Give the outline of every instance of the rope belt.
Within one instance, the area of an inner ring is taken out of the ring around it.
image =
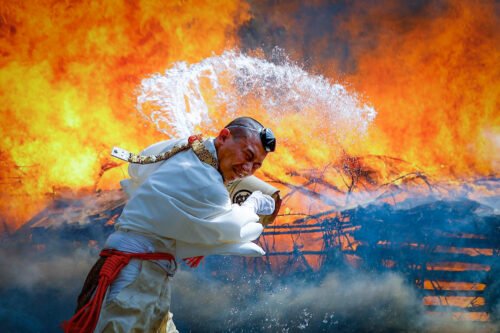
[[[155,155],[140,155],[132,153],[124,149],[118,147],[114,147],[111,152],[112,156],[130,163],[137,164],[152,164],[167,160],[173,156],[185,150],[192,149],[201,161],[212,166],[216,169],[218,169],[218,164],[216,160],[203,144],[203,136],[199,134],[197,135],[193,135],[188,138],[188,143],[183,145],[177,146],[177,145],[168,151]]]
[[[100,270],[98,284],[95,292],[92,298],[84,306],[79,309],[71,319],[63,324],[63,329],[65,333],[90,333],[94,331],[98,320],[106,292],[111,284],[117,277],[121,270],[129,263],[131,259],[150,260],[171,260],[175,261],[175,257],[169,253],[131,253],[108,249],[101,251],[100,256],[106,259]]]

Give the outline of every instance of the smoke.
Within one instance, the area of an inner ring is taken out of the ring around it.
[[[70,317],[75,309],[77,296],[88,271],[97,256],[88,250],[78,247],[73,250],[61,249],[44,251],[31,244],[21,243],[15,244],[8,239],[3,239],[0,248],[0,313],[1,331],[7,333],[40,332],[55,332],[60,330],[59,324]]]
[[[371,53],[386,42],[386,38],[403,38],[414,29],[419,28],[424,20],[431,21],[443,15],[449,8],[449,0],[436,1],[422,0],[408,2],[402,1],[378,1],[362,0],[355,3],[344,1],[326,1],[285,3],[281,2],[257,1],[251,4],[252,19],[244,24],[239,31],[243,50],[253,50],[260,47],[266,54],[271,54],[276,46],[288,50],[293,59],[301,61],[322,73],[331,73],[334,68],[338,77],[341,73],[352,74],[360,70],[359,65],[360,58]]]
[[[372,252],[367,258],[366,264],[354,268],[349,265],[339,265],[341,257],[334,263],[325,264],[316,272],[305,272],[288,261],[284,271],[278,262],[273,262],[273,274],[245,268],[253,266],[240,259],[232,257],[208,257],[202,266],[194,270],[182,267],[173,280],[172,310],[175,322],[181,332],[293,332],[297,331],[312,332],[330,331],[343,332],[474,332],[480,329],[493,327],[500,314],[498,268],[492,263],[484,296],[489,309],[490,323],[480,323],[452,320],[456,314],[441,312],[439,317],[430,316],[422,302],[422,297],[405,273],[371,271],[371,264],[379,261],[377,254]],[[52,214],[40,215],[40,221],[34,220],[32,226],[6,236],[0,241],[0,320],[3,332],[57,332],[59,324],[73,315],[77,296],[89,269],[97,257],[99,242],[112,230],[100,226],[119,210],[107,210],[115,205],[102,205],[102,212],[98,202],[88,199],[86,211],[91,213],[87,223],[70,223],[59,218],[71,215],[61,211]],[[373,220],[385,221],[389,227],[406,223],[404,230],[412,229],[418,238],[419,228],[434,227],[448,223],[450,217],[461,217],[494,228],[495,210],[465,199],[453,204],[439,201],[410,212],[396,209],[402,204],[391,206],[372,206],[357,210],[357,220],[368,222],[363,225],[365,232],[380,240],[377,231],[369,228]],[[419,227],[411,223],[415,215],[427,217],[426,221],[419,221]],[[459,232],[467,231],[458,219],[452,230]],[[490,183],[483,181],[492,191],[496,189],[496,180]],[[430,245],[436,235],[427,234],[426,240]],[[476,215],[479,208],[485,216],[483,221]],[[415,205],[417,200],[413,197],[408,204]],[[401,237],[401,233],[395,232],[392,236]],[[109,195],[107,199],[114,200],[115,196]],[[70,202],[65,206],[75,208]],[[464,189],[454,195],[463,194]]]
[[[274,273],[260,273],[256,270],[247,269],[243,260],[232,257],[208,257],[199,269],[182,268],[173,279],[172,310],[175,322],[181,332],[293,332],[297,331],[312,332],[330,331],[343,332],[474,332],[480,329],[493,327],[500,313],[498,274],[493,270],[484,295],[488,302],[491,323],[477,323],[452,320],[453,313],[440,313],[439,317],[430,316],[422,303],[422,297],[404,273],[370,271],[370,262],[360,268],[329,263],[322,266],[318,272],[305,273],[290,262],[283,274],[279,274],[279,263],[273,267]],[[70,209],[52,214],[40,215],[40,221],[34,220],[33,226],[4,237],[0,245],[0,320],[3,332],[56,332],[60,323],[72,316],[78,293],[90,267],[97,258],[99,240],[111,230],[100,227],[109,217],[120,212],[106,210],[115,205],[102,205],[102,212],[98,202],[88,199],[84,205],[91,214],[85,223],[70,223],[62,218],[69,215],[81,216]],[[475,216],[479,204],[463,200],[452,205],[440,202],[420,209],[418,214],[427,216],[427,222],[418,222],[421,228],[430,223],[435,227],[449,220],[442,216],[465,216],[481,224]],[[389,209],[374,205],[357,211],[357,219],[380,220],[411,224],[412,214],[406,215],[394,208]],[[494,219],[493,208],[482,207],[482,213]],[[496,180],[482,185],[495,189]],[[378,261],[377,253],[373,253],[370,260]],[[366,232],[377,235],[376,231],[366,228]],[[65,206],[75,208],[68,201]],[[425,238],[431,243],[432,235]],[[108,200],[117,199],[110,194]],[[414,197],[410,203],[416,205]],[[494,223],[488,219],[483,223]]]
[[[451,320],[451,314],[436,319],[425,314],[421,301],[415,291],[399,274],[391,273],[376,274],[353,270],[346,272],[333,272],[325,276],[314,279],[282,278],[263,275],[258,277],[248,276],[236,281],[224,281],[200,276],[190,271],[179,271],[174,279],[174,291],[172,299],[172,310],[174,314],[174,322],[181,331],[254,332],[294,332],[298,331],[311,332],[331,331],[346,332],[392,332],[396,331],[415,332],[474,332],[478,327],[472,322],[464,323]]]
[[[89,252],[82,249],[78,249],[71,253],[33,254],[29,254],[28,251],[16,252],[5,250],[0,250],[0,288],[17,288],[29,290],[48,288],[55,288],[64,293],[72,293],[74,290],[74,285],[81,282],[95,259]]]
[[[454,322],[445,317],[435,318],[427,316],[415,289],[398,273],[376,273],[344,268],[322,275],[306,276],[298,274],[287,277],[247,272],[235,278],[226,275],[242,268],[228,266],[224,258],[214,257],[210,261],[219,263],[219,268],[214,272],[202,267],[195,270],[182,267],[174,277],[171,310],[174,314],[174,321],[180,331],[203,332],[211,331],[222,332],[317,332],[334,330],[338,332],[391,332],[395,331],[416,332],[474,332],[478,327],[472,322]],[[0,318],[3,332],[56,332],[60,323],[72,315],[78,293],[89,269],[98,256],[91,250],[76,246],[73,251],[63,250],[36,251],[32,245],[25,244],[9,250],[5,246],[0,252]],[[498,303],[495,312],[500,312]]]
[[[267,332],[304,330],[313,332],[335,329],[342,331],[370,331],[405,330],[419,327],[416,321],[421,316],[422,309],[412,289],[406,285],[401,277],[395,274],[349,276],[341,273],[332,273],[319,280],[310,281],[294,278],[282,281],[268,276],[263,276],[256,279],[249,278],[233,283],[227,283],[199,278],[192,273],[182,271],[175,278],[175,283],[172,308],[177,317],[195,324],[194,328],[201,330],[207,323],[216,331],[242,331]],[[200,318],[198,325],[194,320],[195,316]]]

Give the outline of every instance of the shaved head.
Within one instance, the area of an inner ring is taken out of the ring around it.
[[[259,131],[265,127],[261,123],[254,119],[250,117],[240,117],[235,119],[225,126],[225,128],[228,128],[235,139],[239,139],[243,137],[249,137],[256,136]]]

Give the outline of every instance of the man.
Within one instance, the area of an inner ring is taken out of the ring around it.
[[[256,239],[263,230],[257,214],[268,215],[274,212],[274,199],[256,191],[240,206],[231,203],[226,187],[229,182],[251,175],[260,167],[268,153],[275,150],[276,140],[271,131],[252,118],[242,117],[231,121],[216,138],[201,141],[199,137],[161,142],[150,147],[143,152],[147,157],[128,157],[129,162],[149,163],[164,159],[161,163],[147,164],[130,164],[129,169],[130,178],[121,184],[130,197],[116,225],[116,230],[107,240],[101,258],[90,272],[80,296],[77,313],[65,326],[65,332],[157,332],[161,326],[168,331],[176,331],[169,314],[170,298],[170,280],[177,268],[175,257],[195,266],[202,256],[212,254],[232,254],[248,256],[264,255],[264,251],[251,241]]]

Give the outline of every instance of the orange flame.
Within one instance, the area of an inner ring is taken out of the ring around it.
[[[142,79],[151,73],[162,71],[176,60],[198,61],[216,52],[238,45],[236,29],[249,18],[247,4],[223,1],[200,3],[193,1],[166,2],[144,1],[130,3],[125,1],[73,2],[45,1],[1,2],[0,7],[0,87],[0,104],[2,110],[0,148],[2,163],[0,206],[2,217],[11,227],[17,227],[45,204],[47,199],[61,188],[84,189],[93,190],[117,187],[119,179],[123,178],[124,170],[116,169],[105,170],[113,166],[108,158],[109,148],[115,145],[122,145],[137,150],[164,137],[145,124],[134,109],[134,91]]]
[[[381,142],[373,148],[419,164],[427,169],[441,174],[458,176],[478,174],[486,175],[498,172],[500,164],[498,153],[500,132],[500,70],[498,63],[500,56],[498,26],[498,17],[493,10],[494,2],[449,2],[441,17],[431,20],[423,20],[407,33],[401,31],[402,27],[388,20],[383,22],[389,32],[382,36],[378,48],[369,55],[362,55],[359,60],[359,73],[352,78],[359,90],[365,91],[379,111],[379,119],[373,133],[374,142]]]
[[[262,5],[217,1],[204,4],[186,1],[172,2],[94,2],[90,7],[86,3],[54,1],[29,1],[18,4],[2,4],[0,8],[1,88],[0,101],[2,108],[0,155],[5,164],[1,174],[0,210],[6,222],[14,228],[38,211],[51,196],[66,187],[77,190],[115,189],[126,171],[108,158],[108,148],[119,144],[135,151],[164,137],[141,119],[134,109],[134,92],[141,80],[152,73],[163,71],[176,61],[197,62],[211,55],[239,45],[242,27],[252,27],[250,8],[258,25],[258,8],[264,6],[268,21],[262,29],[279,27],[287,33],[275,44],[281,44],[293,57],[306,59],[309,54],[300,54],[302,49],[313,53],[313,68],[335,79],[340,75],[358,91],[362,92],[379,113],[368,137],[360,145],[345,147],[344,166],[355,167],[382,184],[389,174],[394,178],[413,165],[441,176],[490,175],[498,172],[498,139],[500,135],[499,99],[500,78],[497,22],[493,1],[471,2],[451,2],[441,7],[426,7],[418,13],[399,18],[399,2],[389,1],[380,4],[349,6],[332,23],[336,28],[306,39],[307,16],[293,13],[313,11],[320,13],[330,6],[319,1],[308,4],[275,3]],[[307,120],[308,126],[322,129],[322,118],[313,109],[284,118],[275,128],[276,135],[287,140],[265,166],[263,174],[279,177],[279,181],[297,183],[296,170],[303,179],[310,168],[316,168],[332,184],[341,184],[341,192],[350,191],[349,179],[354,176],[334,165],[328,171],[326,166],[339,157],[339,150],[325,142],[322,136],[303,138],[298,130]],[[394,156],[410,163],[389,170],[375,155]],[[337,41],[351,40],[349,59],[340,56]],[[210,114],[218,126],[227,120],[224,111],[211,108]],[[285,209],[300,213],[304,202],[286,202]],[[335,194],[336,189],[314,184],[323,195]],[[377,170],[363,169],[365,161]],[[423,182],[419,174],[414,174],[416,181]],[[262,115],[256,106],[254,114]]]
[[[282,2],[257,6],[254,26],[263,25],[263,31],[275,29],[281,33],[272,41],[289,51],[294,58],[305,61],[316,70],[333,78],[341,76],[369,100],[378,113],[368,139],[349,152],[360,155],[373,154],[398,157],[443,177],[499,174],[500,162],[499,152],[500,146],[500,69],[498,65],[500,57],[498,5],[493,1],[444,1],[415,3],[388,0],[374,3],[361,1],[348,4],[315,1],[307,4]]]
[[[278,137],[284,139],[276,156],[272,156],[261,174],[276,181],[285,194],[296,190],[284,184],[304,186],[311,192],[286,200],[280,223],[292,222],[296,216],[350,205],[345,193],[350,193],[356,177],[365,176],[363,187],[368,191],[390,179],[424,184],[427,180],[413,167],[443,178],[498,174],[500,139],[500,56],[497,7],[494,1],[442,1],[443,6],[425,7],[418,13],[406,13],[404,19],[399,18],[400,2],[389,0],[369,5],[351,4],[329,23],[335,28],[306,39],[309,22],[306,15],[293,14],[310,11],[320,14],[332,4],[318,1],[306,4],[283,2],[269,4],[253,3],[252,12],[257,23],[252,25],[249,5],[243,2],[211,1],[203,4],[198,1],[95,1],[91,3],[71,1],[34,0],[15,3],[0,2],[0,94],[1,121],[0,156],[2,160],[0,203],[1,220],[14,229],[35,214],[50,198],[67,188],[83,191],[116,188],[126,170],[108,157],[109,147],[121,145],[135,151],[165,137],[139,117],[134,107],[134,92],[141,80],[152,73],[163,71],[177,61],[197,62],[212,55],[240,45],[240,28],[247,26],[272,32],[275,27],[283,39],[274,41],[297,59],[312,60],[312,68],[336,80],[339,76],[360,92],[379,113],[366,141],[340,149],[333,147],[321,135],[305,138],[299,127],[324,128],[322,115],[310,110],[288,116],[277,123],[252,104],[247,112],[273,125]],[[484,298],[427,296],[423,302],[428,305],[450,304],[463,307],[484,305]],[[427,268],[439,270],[490,270],[482,265],[441,263]],[[441,282],[445,289],[484,290],[484,285]],[[289,251],[294,236],[278,236],[274,251]],[[322,250],[317,235],[302,238],[302,244],[312,252]],[[215,125],[220,126],[227,121],[225,110],[210,108]],[[338,240],[343,249],[356,250],[357,243],[348,236]],[[450,249],[454,252],[493,255],[490,249]],[[319,257],[308,254],[309,265],[319,266]],[[260,23],[257,11],[262,6],[267,18]],[[349,47],[349,57],[341,56],[346,43]],[[430,281],[424,281],[424,289],[435,289]],[[327,197],[331,201],[317,200],[313,195]],[[319,20],[322,16],[310,15],[309,20]],[[333,165],[339,154],[343,163]],[[207,96],[214,94],[208,87],[204,92]],[[97,245],[90,240],[89,247]]]

